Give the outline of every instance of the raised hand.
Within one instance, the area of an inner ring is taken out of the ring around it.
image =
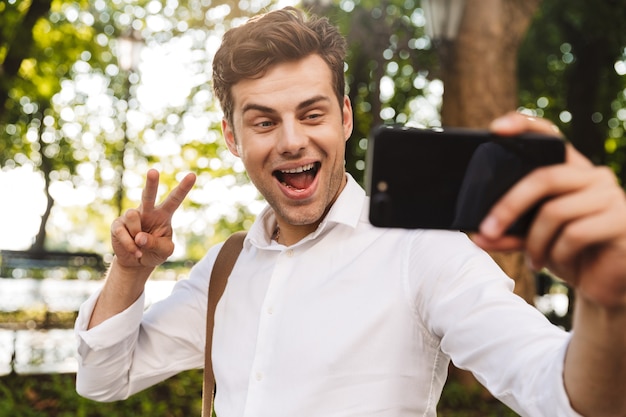
[[[145,283],[154,268],[165,261],[173,251],[171,219],[173,215],[195,183],[195,174],[187,174],[180,183],[165,199],[160,205],[155,205],[160,174],[155,170],[149,170],[142,196],[142,201],[138,209],[131,209],[114,221],[111,227],[112,243],[115,254],[114,258],[88,324],[89,330],[111,317],[123,311],[136,301],[144,290]]]
[[[119,265],[126,268],[139,267],[153,268],[164,262],[172,253],[174,249],[171,222],[173,215],[193,186],[196,178],[194,174],[187,174],[176,188],[174,188],[161,204],[155,206],[159,180],[159,172],[153,169],[148,171],[140,205],[137,209],[131,209],[114,221],[111,227],[112,245]]]

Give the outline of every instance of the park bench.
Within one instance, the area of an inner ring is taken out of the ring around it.
[[[79,271],[84,271],[89,273],[88,278],[92,278],[92,274],[102,274],[106,268],[103,258],[100,254],[88,252],[39,251],[30,251],[0,250],[0,277],[4,277],[9,278],[14,277],[14,271],[18,270],[33,274],[36,271],[43,271],[51,269],[61,269],[65,271],[69,277],[77,277]]]

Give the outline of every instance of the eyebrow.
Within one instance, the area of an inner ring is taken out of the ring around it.
[[[323,101],[330,102],[330,98],[326,96],[322,95],[317,95],[300,103],[297,107],[298,110],[301,110]]]
[[[250,103],[245,105],[242,110],[242,114],[245,114],[246,112],[256,110],[265,113],[270,113],[274,114],[278,112],[270,107],[263,105],[254,103]],[[297,105],[297,110],[301,110],[311,106],[319,102],[325,101],[329,102],[331,101],[329,97],[322,95],[317,95],[302,102]]]

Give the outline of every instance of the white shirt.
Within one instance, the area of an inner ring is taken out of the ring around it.
[[[549,323],[542,314],[512,293],[513,282],[461,232],[383,229],[369,225],[366,195],[351,177],[348,184],[316,232],[289,248],[270,240],[275,223],[273,212],[267,208],[252,225],[217,310],[213,347],[213,361],[218,389],[215,406],[219,417],[340,416],[436,416],[436,406],[445,381],[450,357],[460,368],[469,369],[496,396],[523,416],[578,416],[570,407],[562,382],[563,357],[570,336]],[[102,401],[124,398],[181,371],[203,366],[207,288],[211,269],[220,245],[211,249],[193,269],[188,280],[179,281],[170,297],[143,312],[143,298],[115,317],[90,330],[85,330],[98,294],[94,294],[81,308],[76,327],[79,343],[78,393]]]

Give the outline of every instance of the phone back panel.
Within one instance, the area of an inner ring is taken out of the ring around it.
[[[397,127],[382,127],[376,130],[368,145],[367,176],[367,186],[370,197],[370,220],[373,225],[381,227],[422,228],[449,229],[475,231],[493,204],[513,185],[521,178],[537,167],[564,162],[564,141],[559,138],[536,134],[526,134],[514,137],[503,138],[482,130],[462,129],[446,129],[438,130]],[[512,234],[524,234],[534,213],[530,211],[508,231]]]

